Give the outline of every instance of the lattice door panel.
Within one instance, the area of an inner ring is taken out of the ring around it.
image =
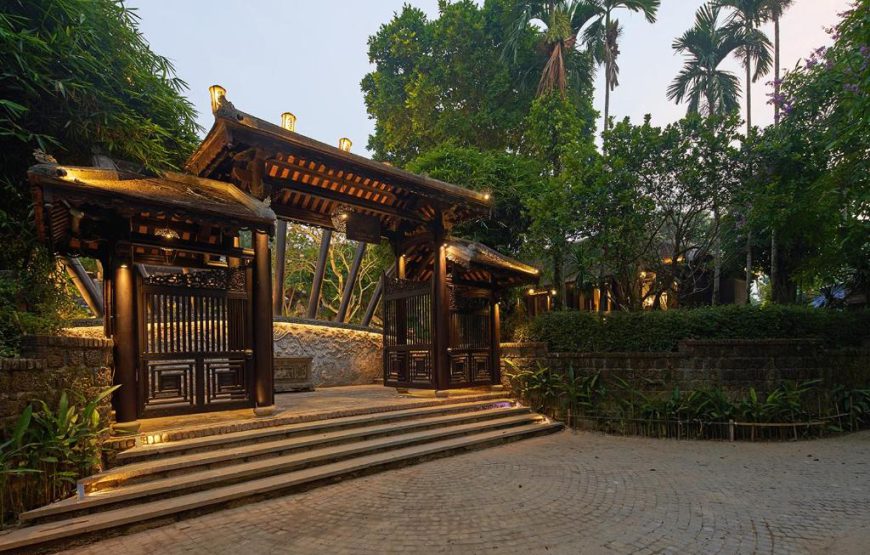
[[[140,371],[141,407],[144,415],[151,415],[212,410],[230,405],[249,406],[252,399],[252,358],[250,330],[251,316],[244,269],[220,269],[181,274],[157,274],[141,280],[139,297],[141,362]]]
[[[384,339],[384,375],[385,385],[393,386],[422,387],[434,385],[431,351],[432,335],[432,320],[431,285],[430,281],[420,282],[392,279],[386,281],[383,302]]]

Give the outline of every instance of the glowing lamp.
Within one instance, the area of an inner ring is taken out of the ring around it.
[[[212,85],[209,89],[210,96],[211,102],[211,109],[213,114],[217,112],[226,94],[226,89],[219,85]]]
[[[339,139],[339,149],[346,152],[349,152],[351,148],[352,144],[351,140],[349,138],[343,137]]]
[[[550,291],[551,295],[555,296],[557,293],[558,292],[554,289],[553,289]]]
[[[288,131],[295,132],[296,126],[296,117],[293,113],[287,112],[281,113],[281,127]]]
[[[490,200],[491,198],[491,194],[487,192],[483,194],[485,200]]]
[[[164,239],[168,240],[172,240],[179,239],[179,234],[174,230],[170,228],[163,227],[155,230],[155,235]]]

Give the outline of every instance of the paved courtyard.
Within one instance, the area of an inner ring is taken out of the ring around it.
[[[561,433],[339,483],[304,493],[234,508],[127,536],[110,539],[73,551],[80,554],[197,553],[210,554],[319,553],[523,553],[867,553],[870,535],[870,432],[819,441],[763,444],[677,441],[611,437],[588,433]]]

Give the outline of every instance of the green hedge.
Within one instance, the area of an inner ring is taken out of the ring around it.
[[[574,311],[546,313],[517,328],[514,333],[514,341],[540,341],[548,343],[548,349],[557,352],[659,352],[676,350],[678,342],[683,339],[759,339],[782,338],[819,338],[832,347],[860,346],[863,339],[870,335],[870,310],[850,311],[824,310],[792,306],[744,307],[731,305],[726,306],[664,311],[634,312],[622,312],[603,315]]]

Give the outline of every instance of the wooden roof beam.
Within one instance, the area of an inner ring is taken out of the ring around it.
[[[299,160],[306,165],[279,160],[272,158],[266,162],[287,171],[290,175],[286,178],[279,176],[269,176],[274,179],[291,180],[294,172],[298,172],[311,178],[318,178],[322,181],[330,181],[346,187],[351,187],[373,195],[377,195],[394,205],[399,201],[398,197],[394,192],[387,189],[381,189],[365,181],[376,181],[376,180],[348,172],[323,171],[308,167],[309,163],[319,164],[315,161]],[[360,181],[346,177],[351,174]]]
[[[347,205],[372,212],[376,214],[381,214],[402,220],[406,220],[425,225],[427,221],[406,211],[360,198],[351,196],[329,189],[296,181],[270,177],[264,177],[264,182],[272,187],[290,189],[306,195]]]

